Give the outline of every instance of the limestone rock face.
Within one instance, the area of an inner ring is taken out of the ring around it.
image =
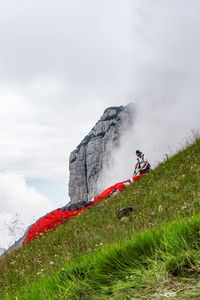
[[[5,249],[0,247],[0,256],[4,253]]]
[[[112,152],[120,144],[120,139],[125,129],[132,125],[133,117],[133,104],[126,105],[128,106],[113,107],[107,108],[100,119],[90,132],[70,155],[69,164],[70,175],[69,182],[69,194],[71,202],[74,203],[81,201],[88,201],[90,200],[99,193],[97,183],[99,177],[104,163],[109,163],[109,159],[111,158]]]

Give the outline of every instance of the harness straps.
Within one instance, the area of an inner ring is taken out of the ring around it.
[[[144,154],[142,154],[142,161],[140,163],[139,157],[137,158],[138,162],[138,166],[140,170],[141,167],[141,164],[145,163],[144,162]]]

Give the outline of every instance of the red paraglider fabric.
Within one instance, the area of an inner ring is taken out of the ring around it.
[[[32,225],[28,231],[25,239],[23,244],[26,244],[35,239],[58,227],[61,224],[69,219],[77,216],[95,204],[104,200],[110,196],[116,191],[120,192],[122,190],[126,188],[127,184],[131,183],[139,179],[144,176],[146,175],[144,174],[140,175],[138,175],[133,177],[129,180],[127,180],[123,182],[118,183],[110,187],[105,190],[100,194],[94,198],[92,202],[91,202],[87,205],[86,206],[79,209],[71,210],[57,209],[49,213],[41,218]]]

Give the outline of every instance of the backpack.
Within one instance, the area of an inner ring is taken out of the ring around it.
[[[138,164],[138,168],[140,169],[142,164],[144,163],[144,154],[142,154],[142,160],[140,163],[139,157],[137,158]],[[146,170],[146,168],[148,169],[152,168],[151,167],[150,163],[148,163],[145,168]]]

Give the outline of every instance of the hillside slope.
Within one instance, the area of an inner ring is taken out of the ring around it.
[[[132,240],[133,235],[146,229],[159,226],[165,222],[175,219],[179,216],[186,218],[191,217],[195,211],[196,214],[200,213],[200,167],[199,163],[200,159],[200,141],[196,140],[193,145],[175,155],[161,164],[146,177],[135,183],[119,194],[105,201],[90,209],[78,217],[63,225],[58,229],[20,249],[17,250],[0,260],[0,291],[1,297],[9,293],[8,299],[12,299],[16,295],[21,295],[19,299],[26,299],[27,295],[22,298],[22,291],[19,289],[25,287],[28,291],[30,287],[32,296],[38,289],[37,299],[54,299],[48,295],[48,282],[44,283],[43,277],[49,278],[52,287],[52,281],[62,269],[70,269],[72,265],[82,260],[82,256],[88,257],[97,253],[101,253],[105,248],[117,245],[123,245]],[[117,217],[118,211],[123,207],[129,205],[133,206],[137,212],[120,222]],[[40,288],[36,288],[38,282],[42,282]],[[62,297],[69,300],[69,294]],[[83,295],[83,299],[90,299],[90,294],[87,298]],[[77,299],[81,299],[81,296],[77,294]],[[33,285],[29,285],[33,280]]]

